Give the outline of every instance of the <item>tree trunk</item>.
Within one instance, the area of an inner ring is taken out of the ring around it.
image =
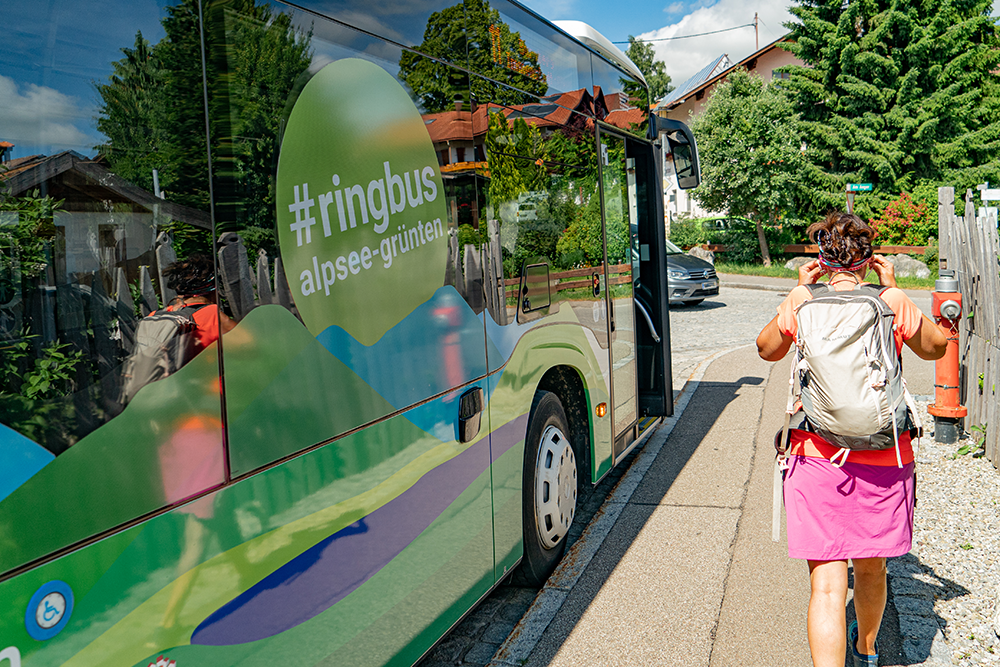
[[[771,260],[763,226],[761,221],[760,216],[755,216],[755,222],[757,234],[762,256],[764,267],[771,267]]]

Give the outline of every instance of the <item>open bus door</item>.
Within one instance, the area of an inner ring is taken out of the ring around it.
[[[687,189],[696,187],[701,180],[695,140],[689,128],[681,122],[650,115],[650,137],[655,143],[651,144],[633,139],[629,141],[629,155],[635,159],[637,226],[640,272],[635,287],[635,307],[639,412],[641,417],[672,416],[673,402],[667,281],[666,240],[661,141],[665,141],[674,164],[680,188]]]

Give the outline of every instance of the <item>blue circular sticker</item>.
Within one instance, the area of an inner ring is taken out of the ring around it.
[[[69,585],[61,581],[51,581],[40,587],[31,598],[25,613],[25,623],[28,634],[33,638],[39,641],[45,641],[57,635],[67,624],[72,612],[74,602],[72,590]]]

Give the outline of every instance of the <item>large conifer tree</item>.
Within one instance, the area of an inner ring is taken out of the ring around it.
[[[820,195],[813,203],[816,209],[842,206],[846,182],[871,182],[885,196],[911,190],[923,183],[948,182],[963,187],[1000,176],[1000,79],[997,74],[1000,55],[995,20],[989,16],[992,0],[801,0],[789,10],[799,21],[787,24],[791,31],[790,50],[809,66],[793,68],[789,86],[799,113],[811,168],[809,179]]]

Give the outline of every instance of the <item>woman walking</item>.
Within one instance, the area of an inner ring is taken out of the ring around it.
[[[808,561],[811,589],[807,624],[810,649],[814,667],[842,667],[849,640],[854,667],[876,666],[878,659],[876,640],[886,601],[886,558],[908,553],[911,547],[914,501],[914,463],[909,431],[898,433],[898,447],[846,451],[818,435],[807,418],[802,429],[791,429],[783,489],[790,557]],[[871,246],[874,230],[853,214],[835,213],[809,227],[806,233],[820,247],[820,258],[800,267],[798,284],[779,307],[777,316],[763,328],[756,341],[760,357],[768,361],[780,361],[798,339],[797,309],[814,295],[809,286],[828,273],[827,289],[838,293],[860,287],[869,268],[875,272],[884,290],[879,296],[891,310],[897,355],[905,343],[920,359],[935,360],[944,355],[947,343],[945,334],[896,286],[893,265],[882,257],[873,255]],[[847,631],[845,612],[848,583],[848,559],[853,563],[856,621]]]

